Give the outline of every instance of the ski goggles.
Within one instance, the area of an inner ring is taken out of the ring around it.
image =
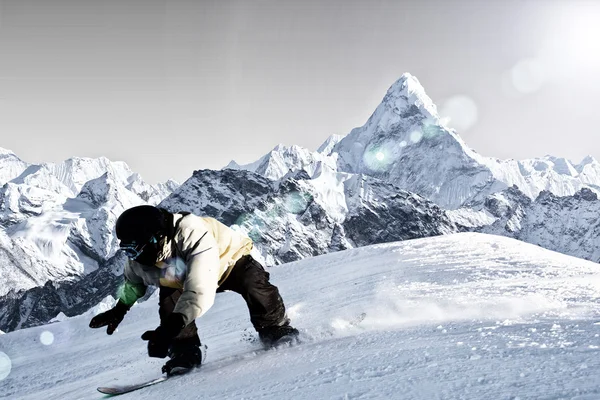
[[[149,241],[145,243],[141,244],[136,244],[135,242],[129,243],[120,243],[120,249],[126,256],[132,260],[134,260],[140,256],[144,250],[147,245],[151,243],[153,244],[157,243],[156,237],[151,237]]]

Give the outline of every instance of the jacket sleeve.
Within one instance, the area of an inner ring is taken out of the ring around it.
[[[214,304],[216,292],[218,286],[220,262],[218,247],[216,240],[212,234],[201,224],[182,223],[176,237],[177,244],[184,258],[187,269],[187,274],[184,283],[183,291],[173,311],[184,315],[184,324],[187,325],[202,315]]]
[[[118,295],[118,299],[123,303],[128,306],[132,306],[137,300],[145,295],[147,288],[142,279],[137,276],[132,269],[130,260],[128,260],[125,266],[124,271],[124,284],[120,287]]]

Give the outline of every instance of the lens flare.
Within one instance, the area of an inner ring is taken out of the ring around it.
[[[178,257],[175,258],[169,261],[169,264],[162,262],[155,265],[161,269],[160,283],[165,286],[175,287],[171,285],[183,285],[183,283],[187,274],[187,266],[184,260]]]
[[[237,218],[234,224],[239,230],[243,232],[256,242],[260,242],[265,232],[269,230],[271,226],[278,223],[290,214],[300,215],[304,213],[314,199],[310,193],[299,191],[291,191],[283,196],[283,199],[275,201],[269,204],[262,210],[257,209],[251,213],[244,213]]]
[[[381,172],[389,169],[394,160],[398,158],[402,147],[396,142],[388,142],[386,143],[373,144],[369,145],[363,156],[363,161],[365,166],[374,171]]]
[[[262,237],[262,232],[266,224],[263,218],[258,215],[258,210],[253,213],[245,213],[239,216],[236,220],[235,225],[239,226],[243,232],[251,238],[255,242],[260,242]]]
[[[312,196],[308,193],[303,193],[296,191],[288,193],[284,198],[283,203],[284,208],[288,213],[297,214],[303,214],[306,210],[312,200]]]
[[[3,352],[0,352],[0,381],[1,381],[8,377],[10,373],[12,368],[12,364],[11,360],[9,356]]]
[[[40,338],[40,342],[45,345],[48,346],[53,344],[54,342],[54,336],[52,332],[48,331],[45,331],[41,333]]]
[[[420,142],[423,136],[423,134],[421,131],[415,130],[410,133],[410,140],[412,143],[416,143]]]
[[[535,58],[543,66],[548,79],[555,81],[565,79],[570,82],[580,82],[584,84],[590,84],[589,77],[596,78],[600,67],[600,53],[598,43],[600,36],[600,3],[596,1],[586,2],[558,2],[553,19],[549,24],[552,28],[546,33],[546,37]]]
[[[541,89],[546,80],[546,73],[544,70],[543,64],[538,60],[534,58],[526,59],[520,61],[511,69],[510,74],[511,81],[515,89],[522,94],[528,94],[533,93]]]
[[[476,124],[478,117],[478,111],[476,103],[469,97],[464,95],[458,95],[450,98],[443,103],[440,112],[440,116],[444,124],[458,131],[466,131]]]

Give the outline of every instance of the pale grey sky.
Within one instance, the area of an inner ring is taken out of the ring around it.
[[[600,23],[600,1],[423,0],[407,1],[273,1],[35,0],[1,0],[0,5],[0,147],[9,148],[27,162],[59,161],[72,156],[105,157],[126,162],[150,182],[187,179],[195,169],[224,167],[232,158],[241,163],[254,161],[279,143],[296,144],[315,150],[330,134],[345,134],[364,123],[382,99],[388,87],[406,71],[416,75],[439,108],[451,110],[451,100],[464,95],[476,106],[476,118],[467,118],[466,128],[459,132],[469,146],[485,156],[522,159],[550,154],[578,161],[588,154],[600,159]]]

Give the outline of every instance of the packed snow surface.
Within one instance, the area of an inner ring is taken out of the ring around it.
[[[303,344],[262,352],[253,337],[245,304],[236,293],[218,294],[215,306],[197,322],[203,342],[208,345],[208,359],[199,371],[122,396],[126,399],[357,399],[600,399],[600,301],[600,269],[597,264],[550,251],[512,239],[476,233],[465,233],[365,247],[298,261],[270,269],[272,281],[279,286],[294,324],[302,330]],[[114,336],[87,327],[90,314],[43,326],[0,335],[0,394],[11,399],[85,399],[104,398],[95,387],[138,382],[158,377],[163,360],[147,358],[140,334],[158,324],[156,299],[134,306]]]

